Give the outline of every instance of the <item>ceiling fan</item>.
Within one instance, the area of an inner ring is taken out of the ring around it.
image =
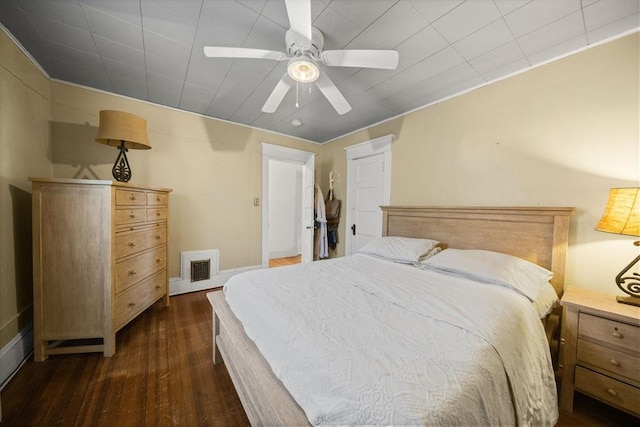
[[[299,83],[314,83],[340,115],[351,111],[351,106],[327,75],[320,70],[319,65],[366,68],[395,69],[398,64],[399,56],[396,50],[323,50],[324,38],[320,30],[312,26],[311,17],[311,0],[285,0],[288,17],[291,27],[285,34],[286,53],[278,51],[236,47],[204,46],[204,53],[208,57],[267,59],[279,61],[289,60],[287,70],[263,106],[262,111],[266,113],[274,113],[293,85]]]

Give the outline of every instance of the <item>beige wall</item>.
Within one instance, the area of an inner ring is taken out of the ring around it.
[[[49,137],[49,82],[41,72],[22,52],[4,32],[0,30],[0,349],[32,320],[32,304],[31,186],[28,176],[51,176],[52,168],[48,153]]]
[[[292,138],[258,130],[127,98],[54,81],[51,85],[51,109],[54,176],[68,178],[112,179],[111,169],[117,155],[117,149],[94,142],[99,122],[99,110],[114,109],[139,115],[147,119],[151,150],[131,150],[127,153],[132,170],[132,183],[171,188],[169,276],[174,277],[180,276],[180,251],[220,249],[220,269],[261,265],[261,207],[253,207],[253,197],[261,197],[262,187],[261,164],[262,158],[261,143],[265,142],[318,153],[320,146]]]
[[[328,174],[332,169],[337,176],[336,191],[339,196],[346,194],[346,165],[344,147],[393,133],[391,204],[424,205],[514,205],[575,206],[577,210],[571,224],[566,283],[611,291],[615,290],[614,276],[637,254],[638,249],[632,245],[633,237],[614,235],[593,231],[603,211],[610,187],[640,185],[639,90],[639,38],[638,33],[585,51],[423,109],[394,120],[337,140],[323,147],[320,163],[323,183],[328,182]],[[343,237],[346,225],[343,220],[341,232]],[[342,243],[338,253],[345,251]]]

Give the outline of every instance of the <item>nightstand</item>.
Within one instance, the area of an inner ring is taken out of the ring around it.
[[[562,379],[560,401],[561,409],[572,412],[573,408],[574,391],[579,391],[635,416],[640,416],[640,307],[617,303],[615,295],[577,287],[569,287],[564,294],[561,303],[565,310],[563,323],[561,344],[562,364]]]

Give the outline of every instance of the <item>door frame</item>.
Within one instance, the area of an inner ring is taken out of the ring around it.
[[[345,255],[352,255],[352,233],[350,229],[353,219],[352,210],[354,206],[353,199],[355,190],[352,185],[355,181],[355,169],[353,165],[355,160],[381,154],[384,154],[383,181],[383,205],[390,205],[391,177],[391,146],[392,140],[395,134],[391,134],[380,137],[354,145],[345,148],[347,161],[347,192],[345,233],[346,237],[345,242]]]
[[[303,169],[303,182],[305,174],[309,174],[313,177],[315,172],[314,167],[316,153],[265,143],[261,143],[262,147],[262,268],[269,268],[269,246],[268,242],[269,212],[269,161],[274,160],[301,165]],[[313,253],[313,238],[311,238],[307,244],[309,246],[307,250]],[[304,214],[304,208],[305,198],[301,197],[302,211]],[[301,247],[304,243],[304,239],[301,234]],[[301,224],[304,230],[304,221],[301,220]],[[314,159],[313,161],[309,162],[310,159]],[[304,190],[304,181],[303,183],[303,192]],[[305,247],[300,249],[304,251]],[[310,224],[311,228],[314,225]]]

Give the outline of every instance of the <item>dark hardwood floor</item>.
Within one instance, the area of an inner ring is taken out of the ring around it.
[[[53,356],[41,363],[35,363],[31,357],[2,391],[2,426],[141,426],[145,425],[214,426],[245,426],[249,423],[224,365],[212,365],[211,310],[206,295],[206,291],[172,297],[169,309],[154,307],[148,310],[117,334],[117,353],[112,358],[104,358],[99,354]],[[611,426],[640,425],[639,420],[577,393],[574,414],[562,413],[558,426]]]
[[[212,362],[211,309],[205,291],[172,297],[169,309],[152,307],[117,333],[117,352],[112,358],[103,358],[100,353],[77,355],[53,356],[40,363],[29,360],[2,391],[2,426],[112,426],[173,425],[188,426],[203,425],[218,426],[248,425],[249,423],[224,364],[214,366]]]

